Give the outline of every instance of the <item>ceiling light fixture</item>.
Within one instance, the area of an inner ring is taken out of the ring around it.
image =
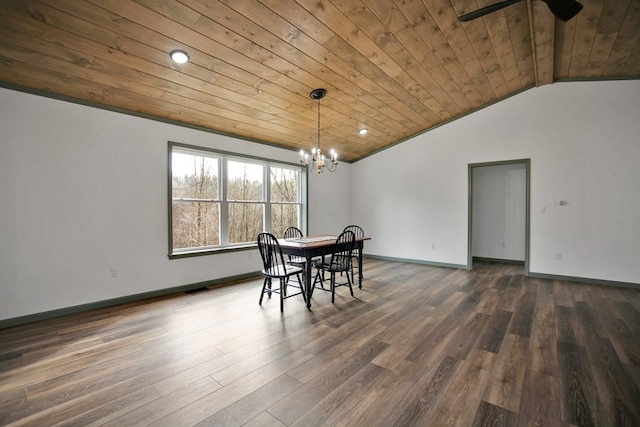
[[[368,133],[368,129],[364,128],[362,129],[360,129],[358,133],[361,135],[366,135]]]
[[[320,144],[320,99],[324,98],[327,92],[326,89],[314,89],[310,94],[310,98],[318,101],[318,123],[317,148],[314,147],[311,151],[311,156],[303,150],[300,150],[300,162],[308,167],[311,165],[316,169],[318,174],[322,173],[326,169],[331,172],[335,171],[338,164],[336,151],[333,149],[330,150],[330,158],[328,159],[321,153]]]
[[[174,50],[170,52],[170,57],[174,62],[179,64],[183,64],[189,61],[190,58],[188,53],[186,51],[180,50]]]

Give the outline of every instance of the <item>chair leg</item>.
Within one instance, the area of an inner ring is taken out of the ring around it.
[[[331,289],[332,300],[332,304],[335,303],[335,273],[333,270],[331,273],[330,285]]]
[[[313,281],[312,286],[315,287],[317,282],[318,282],[318,278],[320,278],[320,284],[322,289],[324,289],[323,282],[324,278],[323,277],[323,272],[321,275],[322,270],[317,270],[317,272],[315,276]]]
[[[351,270],[351,280],[353,283],[354,279],[354,269],[353,262],[351,262],[350,270]]]
[[[263,300],[264,295],[267,287],[267,282],[270,282],[270,278],[269,277],[265,277],[265,278],[261,292],[260,298],[259,301],[259,305],[261,305]],[[270,292],[269,295],[270,297]],[[270,286],[269,287],[270,289]]]
[[[297,277],[300,285],[301,293],[302,296],[305,303],[307,302],[306,294],[305,289],[306,291],[306,288],[305,284],[301,281],[301,278],[299,274],[297,274]]]
[[[352,281],[349,277],[349,274],[347,274],[347,278],[348,284],[350,291],[351,296],[354,297],[354,294],[352,286]]]
[[[281,277],[280,282],[280,311],[283,312],[284,310],[284,299],[286,291],[286,279]]]

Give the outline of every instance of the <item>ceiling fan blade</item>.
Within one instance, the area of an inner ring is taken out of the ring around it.
[[[466,22],[477,18],[496,11],[513,4],[514,4],[522,0],[506,0],[504,1],[487,6],[466,14],[462,15],[458,17],[458,21],[462,22]]]
[[[569,20],[582,10],[583,5],[574,0],[543,0],[547,5],[553,14],[559,19],[565,22]]]

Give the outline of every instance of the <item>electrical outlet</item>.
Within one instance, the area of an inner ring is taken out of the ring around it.
[[[111,270],[111,277],[117,277],[118,273],[117,275],[117,269],[116,267],[112,267]]]
[[[556,260],[560,261],[562,257],[562,255],[559,251],[557,254],[556,252],[555,258],[556,256]]]
[[[432,250],[435,250],[435,244],[432,244],[431,247]]]

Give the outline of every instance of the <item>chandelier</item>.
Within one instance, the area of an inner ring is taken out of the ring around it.
[[[324,98],[328,90],[319,88],[320,89],[314,89],[310,94],[310,98],[318,101],[318,125],[317,148],[313,148],[310,155],[303,150],[300,150],[300,162],[309,168],[311,167],[316,169],[318,174],[322,173],[325,169],[333,173],[337,168],[338,163],[337,158],[337,154],[335,150],[331,148],[328,159],[321,151],[320,146],[320,99]]]

